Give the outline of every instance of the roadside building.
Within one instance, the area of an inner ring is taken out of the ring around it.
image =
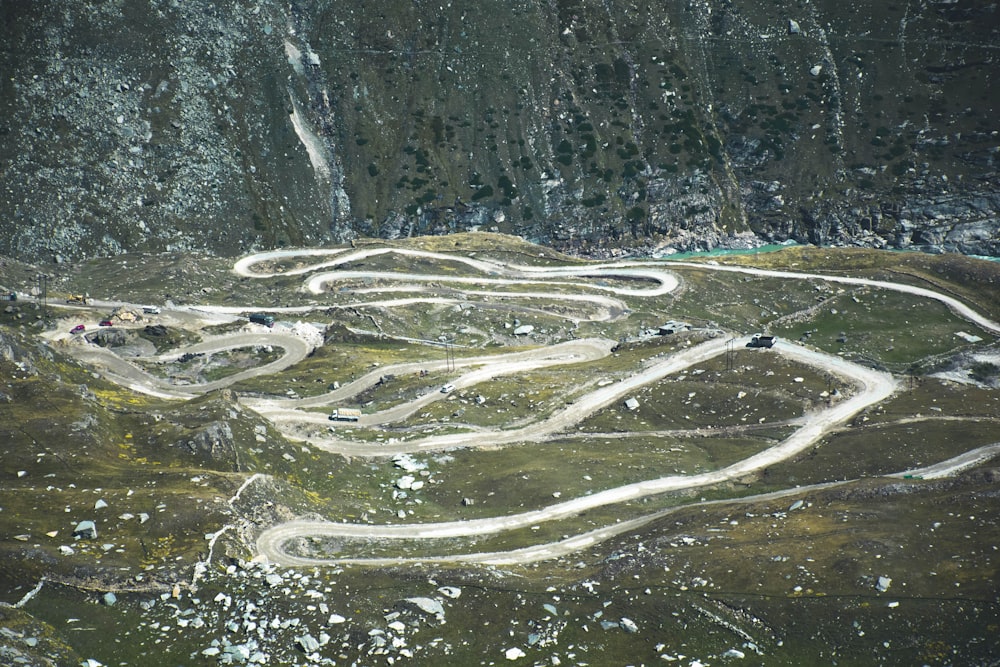
[[[683,331],[687,331],[692,329],[692,325],[686,322],[676,321],[671,320],[663,324],[658,328],[657,335],[663,336],[665,335],[669,335]]]

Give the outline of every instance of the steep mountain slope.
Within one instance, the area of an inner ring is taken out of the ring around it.
[[[601,254],[615,248],[646,250],[746,244],[761,239],[953,250],[998,255],[997,135],[991,120],[997,115],[996,54],[1000,9],[970,0],[884,3],[780,0],[774,3],[540,0],[431,3],[422,0],[253,2],[152,0],[141,4],[120,1],[2,3],[0,102],[1,253],[32,260],[166,249],[231,253],[257,247],[494,228],[575,252]]]

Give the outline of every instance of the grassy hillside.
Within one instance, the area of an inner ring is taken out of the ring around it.
[[[243,331],[249,323],[170,309],[165,302],[194,306],[314,306],[310,313],[280,313],[270,336],[311,321],[325,327],[322,344],[295,365],[186,400],[158,398],[112,383],[101,364],[82,364],[73,354],[87,344],[66,325],[108,317],[105,306],[72,307],[53,299],[48,319],[33,301],[23,297],[0,315],[0,597],[21,608],[2,610],[0,649],[38,662],[94,658],[106,664],[217,664],[226,650],[266,654],[274,664],[382,661],[463,665],[503,661],[513,647],[535,662],[585,663],[748,660],[775,666],[830,661],[849,664],[986,664],[997,651],[996,470],[995,457],[940,479],[898,475],[998,442],[1000,406],[995,365],[998,338],[933,302],[886,289],[738,274],[658,262],[680,279],[677,291],[652,297],[611,291],[655,284],[619,274],[537,280],[529,289],[552,291],[551,298],[502,296],[528,287],[466,285],[451,278],[496,278],[458,260],[467,256],[542,268],[586,263],[495,233],[356,243],[358,247],[432,250],[447,256],[357,255],[343,270],[388,272],[378,278],[360,277],[313,295],[290,270],[330,258],[279,257],[256,268],[277,273],[270,278],[239,278],[227,261],[174,254],[97,260],[52,271],[59,290],[110,300],[164,304],[163,316],[104,329],[163,327],[156,352],[182,353],[188,344]],[[260,531],[298,516],[359,525],[402,525],[508,516],[656,478],[714,471],[773,446],[824,410],[859,391],[856,381],[766,351],[740,348],[636,388],[634,410],[617,400],[550,436],[495,449],[491,435],[543,419],[711,337],[762,331],[895,374],[897,390],[784,462],[716,484],[638,498],[499,533],[418,540],[299,537],[289,547],[295,554],[338,558],[409,557],[405,564],[280,567],[252,561]],[[1000,309],[997,265],[955,255],[934,256],[849,249],[795,248],[711,261],[917,284],[961,298],[995,319]],[[613,352],[596,360],[493,375],[444,395],[439,388],[467,371],[445,363],[536,349],[597,335],[615,342]],[[626,531],[532,563],[486,566],[434,562],[436,556],[517,549],[634,522]],[[160,379],[183,373],[187,388],[281,356],[278,345],[269,350],[207,353],[178,367],[142,361]],[[332,454],[320,445],[336,435],[378,449],[456,432],[465,439],[446,450],[414,453],[416,488],[399,484],[404,471],[388,457]],[[265,419],[252,405],[318,397],[370,374],[372,385],[334,404],[309,408],[318,424]],[[367,416],[427,395],[437,398],[404,419],[376,425],[330,422],[323,416],[333,407],[357,407]],[[28,292],[38,269],[5,261],[0,286]],[[556,296],[597,294],[621,299],[621,310],[557,301]],[[653,333],[667,319],[689,322],[694,330],[661,336]],[[437,599],[446,622],[420,609],[411,598]],[[94,520],[97,538],[73,538],[77,524]],[[391,277],[411,271],[433,277],[429,286]],[[407,306],[364,305],[382,297],[417,299]],[[438,364],[426,372],[396,372],[396,363]],[[536,330],[515,337],[514,320]]]

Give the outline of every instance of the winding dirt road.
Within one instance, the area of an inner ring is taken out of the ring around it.
[[[923,288],[873,280],[739,267],[664,261],[628,261],[580,266],[533,267],[424,251],[382,248],[357,250],[337,249],[282,250],[248,256],[234,264],[236,274],[256,278],[309,274],[302,289],[317,296],[335,288],[340,281],[375,280],[392,285],[352,290],[356,294],[402,291],[429,291],[428,283],[454,285],[462,299],[427,296],[377,300],[343,306],[468,302],[468,297],[561,300],[588,304],[596,308],[589,320],[610,319],[628,311],[626,304],[616,297],[658,297],[675,290],[679,283],[671,268],[684,267],[796,280],[817,280],[899,291],[943,302],[957,314],[990,332],[1000,333],[1000,326],[952,297]],[[804,418],[790,436],[773,447],[721,469],[696,475],[677,475],[643,481],[556,503],[537,510],[493,518],[406,525],[375,525],[296,520],[267,528],[258,538],[257,551],[272,561],[289,565],[310,565],[339,562],[400,563],[411,559],[310,559],[289,554],[284,545],[299,538],[322,537],[357,539],[427,539],[493,534],[574,516],[588,510],[672,491],[701,487],[739,478],[797,455],[863,410],[888,398],[897,386],[892,376],[785,341],[770,351],[853,381],[858,390],[849,398]],[[719,337],[661,359],[620,382],[595,389],[550,416],[516,429],[440,435],[387,445],[356,442],[330,435],[309,434],[310,445],[349,456],[386,457],[405,452],[425,452],[470,445],[499,447],[542,439],[566,431],[594,412],[621,399],[638,388],[724,353],[728,344],[744,345],[747,339]],[[109,377],[136,390],[173,398],[186,398],[227,385],[248,376],[272,372],[294,364],[308,354],[309,346],[298,337],[271,332],[233,335],[200,343],[184,352],[210,352],[262,344],[284,348],[285,354],[276,362],[210,384],[179,386],[152,377],[105,350],[74,345],[74,353],[103,370]],[[454,381],[457,388],[467,388],[493,377],[551,365],[590,362],[610,353],[613,341],[587,338],[529,351],[457,360],[459,366],[471,369]],[[243,400],[246,404],[278,425],[293,439],[302,424],[326,424],[326,416],[301,409],[333,405],[368,388],[386,373],[409,373],[443,366],[444,361],[383,367],[335,391],[307,399]],[[418,558],[422,562],[526,563],[572,552],[657,519],[660,513],[598,529],[560,542],[497,554],[471,554]],[[387,253],[440,262],[459,263],[485,274],[481,277],[345,270],[336,267]],[[444,394],[434,390],[409,402],[362,418],[361,425],[373,425],[405,419]],[[920,471],[924,477],[945,474],[997,454],[996,444]],[[298,257],[314,258],[317,262],[271,273],[253,270],[258,264]],[[604,293],[491,291],[533,283]],[[189,313],[232,314],[252,309],[208,305],[177,310]],[[327,305],[267,309],[276,312],[300,312],[338,307]],[[602,284],[605,279],[650,283],[638,288]],[[799,494],[803,489],[791,489],[767,497]]]
[[[896,383],[889,374],[873,370],[793,344],[783,343],[772,350],[800,362],[820,367],[829,372],[848,377],[859,385],[859,391],[851,398],[813,415],[790,436],[777,445],[722,469],[695,475],[676,475],[631,484],[560,502],[538,510],[491,518],[422,524],[384,525],[351,524],[306,520],[290,521],[265,530],[258,538],[257,551],[272,561],[288,565],[302,565],[341,562],[346,559],[312,559],[288,554],[283,545],[302,536],[365,539],[420,539],[476,536],[529,527],[544,522],[567,518],[598,507],[616,504],[666,492],[700,487],[732,480],[795,456],[815,443],[834,427],[843,423],[862,410],[887,398],[895,389]],[[683,351],[623,381],[590,393],[565,410],[547,419],[520,429],[490,433],[489,442],[497,445],[524,442],[565,429],[636,388],[724,353],[727,339],[719,338]],[[469,434],[451,434],[419,442],[421,451],[468,444]],[[481,562],[482,555],[468,554],[437,558],[457,562]],[[536,550],[521,551],[518,562],[529,562],[549,552]],[[592,544],[600,532],[581,537],[580,548]],[[411,442],[392,451],[415,451]],[[380,559],[380,562],[403,562],[410,559]],[[745,344],[748,339],[737,339],[736,344]],[[497,554],[492,554],[490,562],[496,562]],[[515,558],[512,551],[503,558]],[[348,559],[360,563],[366,559]]]
[[[453,367],[479,367],[460,376],[451,382],[456,389],[468,388],[495,377],[548,367],[582,363],[600,359],[610,354],[615,342],[607,339],[594,338],[569,341],[541,348],[504,354],[458,359],[451,362]],[[425,370],[443,370],[448,362],[442,360],[434,362],[416,362],[384,366],[341,388],[319,396],[301,399],[243,399],[244,403],[273,422],[329,425],[325,414],[304,411],[294,408],[328,406],[351,397],[373,385],[385,374],[410,374]],[[337,439],[320,433],[310,435],[309,440],[312,445],[324,450],[342,454],[378,457],[391,456],[402,451],[414,452],[451,447],[445,436],[401,444],[387,450],[370,444]],[[427,393],[413,400],[374,414],[361,415],[359,426],[372,426],[403,420],[435,401],[448,398],[435,386]],[[290,434],[291,439],[299,439],[294,434]]]
[[[141,358],[141,360],[156,362],[173,360],[184,354],[209,354],[234,349],[262,346],[271,346],[284,349],[284,353],[280,358],[270,363],[240,372],[219,380],[198,384],[180,385],[150,374],[118,356],[111,350],[94,345],[77,345],[70,349],[73,355],[97,369],[110,380],[139,392],[164,398],[189,399],[210,391],[226,387],[243,379],[276,372],[296,364],[306,357],[313,348],[299,336],[276,333],[242,333],[208,339],[169,354]]]
[[[834,283],[872,287],[906,293],[941,302],[958,315],[988,331],[1000,334],[1000,324],[982,315],[956,298],[928,289],[900,283],[893,283],[877,280],[785,271],[770,270],[713,264],[709,265],[697,263],[675,262],[675,266],[693,267],[717,271],[739,273],[783,279],[808,280],[821,280]]]
[[[896,386],[891,376],[784,341],[776,350],[796,360],[854,380],[862,389],[848,400],[812,416],[788,438],[776,446],[723,469],[698,475],[669,477],[637,483],[558,503],[539,510],[495,518],[426,524],[379,526],[298,520],[268,528],[258,537],[257,550],[273,561],[291,565],[336,562],[400,563],[410,559],[312,559],[289,555],[283,545],[302,536],[317,537],[401,539],[438,538],[490,534],[568,517],[598,507],[674,490],[694,488],[734,479],[797,455],[862,410],[887,398]],[[564,410],[544,420],[522,428],[490,434],[489,442],[499,446],[517,442],[531,441],[565,429],[636,388],[724,352],[726,341],[718,338],[674,356],[639,373],[618,384],[589,393]],[[686,263],[670,263],[674,265],[800,280],[820,280],[894,290],[941,301],[961,316],[990,331],[1000,332],[1000,326],[951,297],[922,288],[873,280],[836,277],[813,274]],[[416,559],[422,561],[502,563],[525,563],[567,553],[655,519],[645,516],[627,524],[610,526],[562,541],[557,545],[543,545],[501,554],[468,554]],[[460,446],[469,440],[469,434],[454,434],[409,442],[378,451],[383,455]],[[373,455],[370,446],[331,438],[317,444],[326,450],[356,455]],[[315,276],[306,283],[310,292],[319,293],[339,276],[334,271]],[[465,262],[484,271],[496,271],[494,264],[473,260]],[[352,261],[361,255],[342,255],[330,265]],[[529,268],[517,267],[518,277],[536,274]],[[434,253],[412,253],[427,257],[441,257]],[[250,260],[243,266],[247,271],[254,264]],[[653,263],[631,263],[631,268]]]

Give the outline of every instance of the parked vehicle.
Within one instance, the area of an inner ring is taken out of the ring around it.
[[[0,295],[0,300],[13,301],[17,301],[17,294],[14,292],[11,292]]]
[[[269,327],[273,326],[275,320],[273,316],[265,313],[254,313],[249,316],[250,322],[262,325]]]
[[[150,314],[157,314],[157,315],[161,313],[161,308],[154,306],[143,306],[143,313]]]
[[[103,320],[99,322],[99,326],[104,327],[108,327],[113,326],[113,322],[110,320]]]
[[[441,393],[446,393],[444,394],[450,393],[455,390],[455,386],[456,385],[448,383],[441,387]]]
[[[82,332],[86,329],[85,325],[81,324],[74,326],[70,331],[70,333],[75,334],[81,333]]]

